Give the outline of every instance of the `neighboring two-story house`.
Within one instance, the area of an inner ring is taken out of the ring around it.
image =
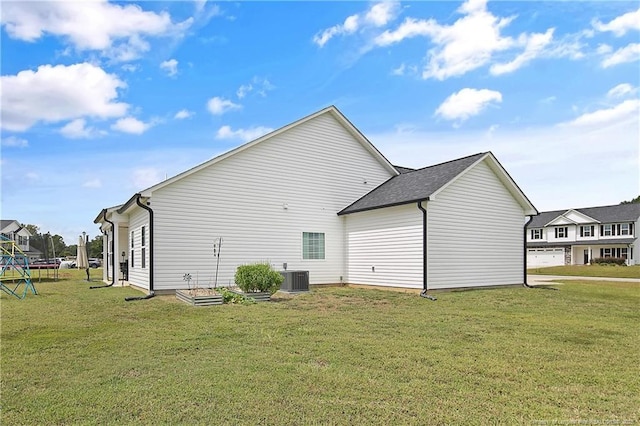
[[[29,238],[32,237],[31,233],[16,220],[0,220],[0,234],[4,237],[16,242],[18,247],[23,251],[30,261],[40,258],[42,253],[38,250],[30,246]]]
[[[527,267],[535,267],[589,264],[592,259],[614,257],[627,259],[627,265],[638,264],[638,226],[640,226],[640,204],[636,203],[543,212],[532,218],[527,227]]]

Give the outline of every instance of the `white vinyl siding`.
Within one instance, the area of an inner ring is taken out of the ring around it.
[[[415,203],[406,205],[374,210],[346,215],[346,229],[348,250],[347,271],[346,283],[354,284],[361,284],[399,287],[422,288],[422,214]]]
[[[523,264],[524,260],[523,243],[523,228],[525,221],[523,209],[516,201],[485,162],[481,162],[468,171],[437,195],[433,201],[428,202],[428,287],[432,289],[517,284],[523,284]]]
[[[132,211],[129,221],[129,257],[133,251],[134,263],[129,258],[129,283],[139,287],[149,289],[148,278],[149,268],[142,268],[141,229],[143,226],[148,230],[148,211],[138,208]],[[148,265],[148,250],[145,254],[146,258],[144,262]],[[133,234],[133,241],[131,241],[131,234]]]
[[[251,262],[268,261],[279,271],[286,262],[288,270],[308,270],[311,284],[339,282],[344,273],[344,236],[343,219],[336,213],[392,176],[391,173],[359,142],[329,114],[323,114],[154,191],[149,205],[154,211],[155,289],[160,290],[187,287],[182,275],[190,273],[201,287],[212,283],[216,267],[213,248],[215,238],[221,237],[225,240],[220,253],[218,284],[231,285],[237,266]],[[304,260],[302,250],[303,232],[321,232],[325,234],[325,260]]]

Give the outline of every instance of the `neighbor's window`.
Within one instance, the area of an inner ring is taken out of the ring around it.
[[[133,250],[134,246],[134,231],[131,231],[130,240],[130,246]]]
[[[605,236],[611,236],[612,234],[612,225],[610,224],[606,224],[602,226],[602,235]]]
[[[594,236],[594,226],[592,225],[588,225],[584,226],[580,226],[580,236],[583,237],[590,237]]]
[[[555,230],[555,238],[567,238],[568,236],[568,227],[556,227]]]
[[[625,247],[620,249],[620,255],[619,257],[626,259],[628,258],[628,248]]]
[[[531,232],[531,239],[534,240],[542,239],[542,229],[532,229]]]
[[[325,259],[325,233],[319,233],[303,232],[303,259]]]
[[[628,223],[625,223],[620,225],[620,235],[630,235],[630,227]]]

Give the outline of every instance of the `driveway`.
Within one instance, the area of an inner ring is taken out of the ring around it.
[[[556,283],[560,280],[585,280],[604,281],[608,281],[629,282],[640,283],[640,279],[632,278],[621,278],[599,277],[570,276],[542,275],[527,275],[527,280],[528,284],[533,286],[538,285],[542,285],[552,283]]]

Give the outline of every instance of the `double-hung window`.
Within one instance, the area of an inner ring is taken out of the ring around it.
[[[610,224],[606,224],[602,226],[602,236],[612,236],[612,225]]]
[[[542,239],[542,229],[532,229],[531,232],[531,239],[533,240],[537,240]]]
[[[620,235],[630,235],[630,227],[628,223],[624,223],[620,225]]]
[[[567,238],[568,236],[568,227],[556,227],[555,230],[555,238]]]
[[[325,233],[303,232],[303,260],[314,260],[325,259]]]
[[[580,226],[580,236],[583,237],[593,237],[594,235],[594,226],[592,225],[582,225],[584,226]]]

